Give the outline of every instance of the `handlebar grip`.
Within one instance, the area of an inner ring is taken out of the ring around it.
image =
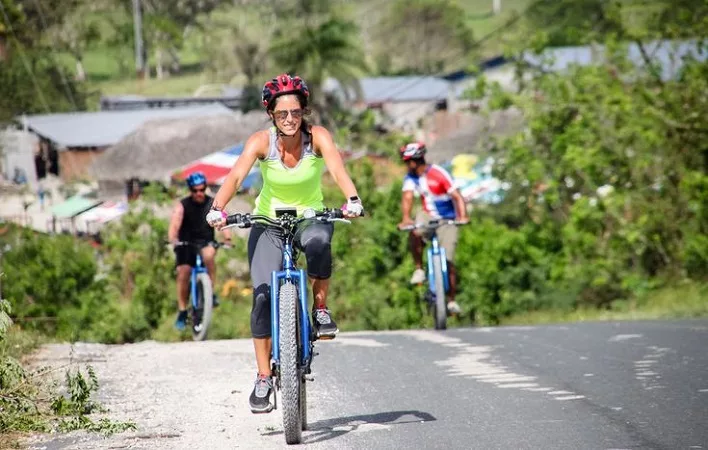
[[[345,218],[344,211],[343,209],[336,208],[329,211],[329,218],[334,219],[341,219]],[[359,217],[362,217],[366,215],[366,213],[363,209],[362,212]]]
[[[242,214],[238,213],[235,214],[227,216],[226,221],[226,225],[236,225],[242,222]]]

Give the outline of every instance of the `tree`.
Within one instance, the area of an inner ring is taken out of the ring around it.
[[[315,108],[324,113],[327,107],[322,88],[325,80],[329,77],[336,79],[344,89],[352,88],[356,93],[360,90],[358,79],[366,69],[366,62],[358,40],[358,28],[353,22],[337,17],[333,17],[314,27],[304,26],[294,32],[282,33],[276,39],[270,49],[271,55],[276,63],[290,73],[297,74],[305,78],[313,94]]]
[[[506,206],[519,213],[515,222],[528,229],[536,242],[542,239],[552,261],[553,284],[573,287],[579,301],[594,305],[604,305],[652,286],[659,277],[695,276],[704,278],[708,264],[708,242],[703,237],[707,229],[708,143],[707,63],[686,58],[679,79],[659,80],[651,70],[638,70],[626,61],[626,48],[606,42],[608,61],[604,66],[574,67],[566,74],[535,74],[526,90],[514,102],[524,110],[529,129],[497,147],[499,162],[496,175],[515,187],[507,194]],[[697,53],[705,52],[705,46],[699,46]]]
[[[29,51],[25,49],[20,53],[11,45],[8,52],[9,56],[4,62],[0,62],[0,122],[11,120],[19,114],[37,114],[42,113],[80,110],[85,108],[86,95],[82,87],[64,76],[61,68],[54,61],[48,50],[39,50]]]
[[[467,25],[465,11],[453,0],[438,1],[434,0],[399,0],[392,4],[389,11],[378,25],[378,32],[383,43],[378,59],[385,62],[390,66],[381,69],[394,72],[414,72],[422,74],[433,74],[445,69],[459,69],[462,61],[468,60],[473,43],[473,33]]]
[[[206,68],[221,78],[226,78],[244,86],[244,100],[241,105],[243,110],[247,111],[259,107],[262,85],[265,80],[273,76],[269,71],[272,61],[268,52],[276,22],[275,12],[272,6],[267,4],[259,4],[244,8],[240,7],[222,8],[203,18],[199,25],[204,29],[205,43],[204,47]]]
[[[0,35],[11,36],[25,46],[36,46],[38,43],[37,39],[48,29],[63,22],[66,16],[83,4],[85,0],[69,0],[58,2],[53,2],[49,0],[0,0]]]
[[[83,61],[84,55],[89,46],[100,39],[101,35],[98,22],[89,16],[95,11],[91,5],[86,4],[80,6],[69,14],[63,22],[54,26],[47,32],[48,38],[58,47],[68,52],[76,60],[76,79],[80,81],[85,81],[86,77]]]
[[[62,66],[55,60],[53,43],[43,39],[48,29],[58,24],[70,13],[71,9],[80,4],[80,0],[69,0],[53,7],[48,1],[8,0],[0,0],[0,63],[3,67],[0,71],[0,120],[9,120],[18,114],[83,109],[85,102],[85,96],[81,88],[65,77]]]
[[[181,47],[187,30],[192,27],[199,27],[199,16],[209,13],[227,2],[223,0],[143,0],[145,40],[148,46],[153,48],[156,62],[157,79],[162,78],[164,72],[163,65],[165,53],[170,54],[173,58],[177,58],[175,50]],[[174,62],[178,64],[179,60]]]
[[[527,11],[527,24],[532,31],[538,31],[545,35],[545,44],[551,46],[580,45],[603,40],[610,35],[623,40],[641,40],[663,38],[692,38],[705,36],[708,28],[708,0],[655,0],[649,2],[645,0],[612,1],[598,0],[536,0]]]

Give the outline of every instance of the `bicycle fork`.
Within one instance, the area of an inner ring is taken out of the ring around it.
[[[271,309],[271,324],[273,373],[276,377],[276,387],[280,390],[280,365],[279,302],[280,287],[286,282],[297,283],[298,289],[299,326],[300,358],[298,362],[303,377],[311,372],[310,366],[313,354],[312,337],[312,329],[308,312],[307,277],[304,269],[293,269],[289,263],[290,259],[285,255],[284,260],[285,270],[272,272],[271,279],[271,295],[270,299]],[[277,397],[274,391],[274,408],[277,408]]]
[[[307,277],[303,269],[289,270],[282,271],[273,271],[271,278],[271,317],[271,333],[273,344],[272,356],[275,363],[279,364],[280,359],[279,346],[280,342],[279,329],[279,293],[282,282],[298,282],[298,304],[300,320],[300,339],[302,347],[302,351],[300,363],[305,365],[311,357],[311,350],[309,344],[311,340],[311,329],[308,311],[307,288]]]
[[[445,249],[439,245],[438,239],[434,238],[432,240],[432,244],[427,251],[427,266],[429,289],[432,295],[433,301],[435,297],[435,286],[436,282],[434,270],[434,257],[439,257],[441,262],[442,275],[444,288],[445,292],[448,293],[450,288],[449,282],[447,262]]]

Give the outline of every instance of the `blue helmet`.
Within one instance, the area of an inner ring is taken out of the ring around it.
[[[198,185],[202,184],[206,185],[207,180],[205,176],[202,172],[195,172],[191,174],[186,178],[187,185],[191,188]]]

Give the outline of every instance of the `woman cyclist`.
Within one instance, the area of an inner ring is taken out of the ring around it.
[[[247,139],[242,153],[214,198],[212,210],[206,217],[210,225],[220,228],[224,226],[227,214],[223,209],[258,159],[263,180],[263,186],[255,202],[254,214],[264,215],[274,218],[280,208],[296,208],[298,215],[306,208],[324,209],[321,179],[325,165],[348,201],[343,213],[348,217],[357,217],[363,213],[363,206],[330,134],[325,128],[308,124],[302,117],[308,113],[309,89],[300,77],[283,74],[267,82],[263,88],[262,101],[273,124],[269,129],[256,132]],[[248,256],[253,289],[253,305],[251,313],[251,329],[254,342],[258,371],[254,389],[250,397],[250,406],[253,413],[268,413],[274,408],[270,400],[272,385],[270,362],[271,349],[270,306],[270,279],[272,271],[282,269],[282,246],[278,228],[256,223],[251,230],[248,243]],[[313,318],[314,326],[320,338],[334,338],[338,329],[326,305],[327,296],[332,267],[331,250],[333,224],[304,222],[295,235],[294,245],[304,251],[307,261],[307,273],[312,282],[314,298]]]

